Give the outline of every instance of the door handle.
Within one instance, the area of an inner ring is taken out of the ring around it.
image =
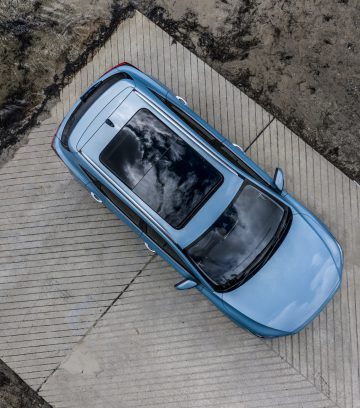
[[[145,242],[144,243],[145,247],[152,253],[155,253],[156,251],[150,248],[148,244]]]
[[[91,192],[90,191],[91,196],[96,202],[101,203],[102,203],[102,201],[95,193]]]
[[[178,100],[184,104],[185,106],[189,106],[188,105],[187,101],[183,98],[177,95],[176,98]]]
[[[244,149],[238,145],[234,143],[233,142],[233,146],[237,147],[238,148],[243,152],[244,152]]]

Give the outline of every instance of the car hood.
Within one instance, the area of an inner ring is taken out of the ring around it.
[[[223,301],[251,319],[263,325],[290,333],[299,330],[311,320],[326,304],[340,284],[340,275],[329,250],[325,243],[304,218],[301,214],[294,214],[291,226],[283,242],[264,266],[250,279],[246,283],[234,290],[223,294]]]

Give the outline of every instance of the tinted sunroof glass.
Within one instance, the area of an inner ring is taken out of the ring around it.
[[[182,227],[194,212],[198,210],[202,204],[222,181],[222,175],[206,160],[147,109],[142,109],[137,112],[104,149],[100,155],[100,161],[148,205],[173,227],[178,228]]]

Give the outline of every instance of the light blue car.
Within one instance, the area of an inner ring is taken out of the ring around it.
[[[86,187],[96,201],[103,203],[138,234],[144,241],[148,249],[159,254],[183,276],[184,280],[175,285],[177,289],[187,289],[195,287],[236,323],[259,336],[274,337],[296,333],[314,319],[331,299],[340,285],[343,266],[342,248],[326,227],[312,214],[283,189],[284,181],[282,170],[277,168],[273,180],[245,155],[241,148],[231,143],[187,107],[186,102],[156,80],[127,63],[121,63],[106,73],[83,94],[62,122],[53,140],[52,147],[70,170]]]

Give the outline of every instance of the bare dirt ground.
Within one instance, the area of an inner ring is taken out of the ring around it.
[[[318,151],[353,179],[360,181],[360,132],[359,128],[360,52],[360,2],[356,0],[97,0],[0,0],[0,152],[5,158],[10,147],[22,142],[19,137],[35,124],[49,102],[73,73],[85,63],[89,55],[108,38],[119,22],[137,8],[281,120]],[[0,364],[0,408],[2,403],[1,396],[3,372]],[[11,380],[5,387],[11,387],[12,376],[5,375]],[[21,390],[14,381],[14,392]]]
[[[4,153],[4,149],[17,143],[20,135],[25,134],[28,129],[34,126],[39,115],[43,111],[46,104],[57,94],[64,83],[77,69],[85,63],[88,56],[95,49],[104,42],[110,32],[121,20],[127,16],[126,7],[117,14],[117,6],[110,0],[38,0],[0,0],[0,152]]]
[[[356,0],[156,0],[102,0],[98,1],[72,0],[29,0],[25,2],[18,0],[0,0],[0,151],[18,141],[18,136],[35,123],[38,114],[50,98],[56,94],[68,76],[84,63],[87,55],[105,40],[117,23],[129,13],[129,5],[135,6],[276,116],[334,164],[355,180],[360,181],[360,134],[359,125],[360,53],[359,49],[360,29],[360,3]]]
[[[356,0],[217,0],[163,0],[158,2],[163,7],[150,10],[145,0],[141,7],[156,21],[179,40],[184,43],[219,72],[281,120],[313,147],[353,179],[360,180],[360,51],[359,47],[360,33],[360,2]]]
[[[0,361],[0,408],[51,408],[49,404],[48,404],[41,398],[29,387],[15,374],[9,368],[7,365]]]

